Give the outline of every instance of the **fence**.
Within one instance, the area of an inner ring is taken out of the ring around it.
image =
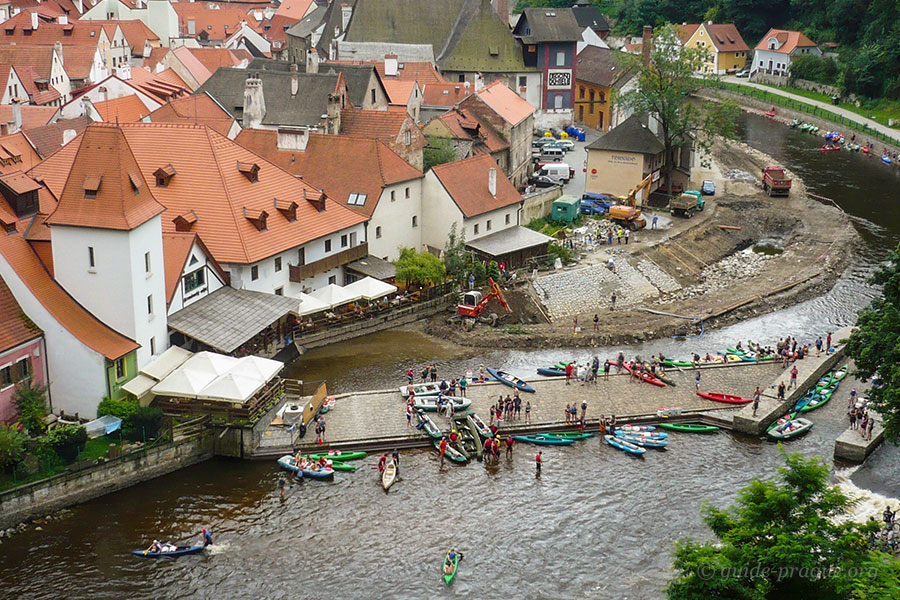
[[[766,103],[809,114],[818,118],[842,125],[863,133],[885,143],[900,144],[900,131],[896,138],[871,128],[867,124],[856,121],[820,107],[802,102],[764,90],[748,86],[720,81],[709,81],[710,87],[721,89],[760,100]]]

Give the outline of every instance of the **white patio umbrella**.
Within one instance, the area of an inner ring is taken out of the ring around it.
[[[273,360],[251,355],[240,358],[234,366],[229,369],[228,373],[253,378],[265,383],[274,377],[284,366],[280,361]]]
[[[203,388],[198,396],[202,398],[216,400],[224,400],[238,403],[242,403],[252,398],[255,393],[262,388],[265,382],[254,378],[232,373],[227,373],[215,379],[212,383]]]
[[[210,383],[217,377],[216,373],[208,370],[194,369],[182,366],[171,373],[151,389],[155,395],[165,396],[196,397],[202,389]]]
[[[303,316],[326,310],[332,307],[331,306],[320,300],[306,293],[300,293],[298,297],[299,301],[300,301],[297,313],[299,316]]]
[[[351,291],[358,294],[363,298],[370,300],[376,299],[396,292],[399,289],[393,285],[368,276],[344,287],[345,291]]]
[[[326,304],[331,308],[352,302],[361,298],[361,295],[347,290],[346,288],[332,284],[328,285],[309,294],[314,298]]]
[[[220,375],[226,372],[237,364],[238,359],[230,356],[204,351],[195,354],[182,364],[186,368],[215,373],[215,375]]]

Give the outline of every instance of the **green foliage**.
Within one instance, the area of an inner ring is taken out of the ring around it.
[[[528,228],[538,232],[542,231],[544,227],[548,225],[546,218],[537,217],[530,220],[525,226]]]
[[[429,252],[419,252],[411,248],[402,248],[399,257],[395,262],[397,269],[396,278],[407,285],[416,284],[438,284],[442,282],[446,273],[445,267],[441,260]]]
[[[11,426],[0,425],[0,471],[13,467],[20,463],[24,459],[26,452],[26,444],[28,436]]]
[[[489,261],[487,268],[487,276],[492,278],[496,282],[500,282],[500,272],[498,263],[495,261]]]
[[[867,540],[877,526],[843,520],[854,501],[843,494],[838,487],[829,485],[830,469],[817,458],[805,459],[799,454],[785,455],[786,466],[779,469],[777,479],[768,481],[754,480],[739,492],[735,505],[723,510],[707,505],[703,506],[703,517],[716,539],[713,543],[700,543],[687,539],[677,542],[673,567],[677,575],[666,588],[669,600],[705,600],[712,598],[767,600],[798,598],[815,598],[819,600],[843,600],[850,597],[864,598],[853,591],[863,582],[877,581],[891,592],[879,597],[897,597],[896,568],[883,562],[880,555],[869,551]]]
[[[563,264],[573,261],[573,255],[571,250],[560,244],[552,243],[548,245],[548,253],[553,256],[560,258]]]
[[[163,414],[160,409],[153,407],[139,407],[123,422],[123,435],[128,439],[132,441],[143,441],[155,438],[158,434],[162,424]]]
[[[708,152],[714,136],[735,137],[739,108],[732,102],[698,104],[691,101],[690,96],[705,86],[705,80],[694,76],[709,58],[709,51],[701,48],[685,48],[678,52],[671,51],[680,45],[675,27],[665,26],[655,32],[649,66],[644,66],[639,56],[626,55],[623,61],[638,72],[637,85],[633,90],[618,95],[617,102],[637,113],[653,115],[659,121],[660,137],[665,149],[665,171],[671,172],[673,149],[692,142],[700,151]],[[668,178],[670,195],[672,178]]]
[[[117,400],[106,397],[99,404],[97,410],[97,418],[109,415],[120,418],[125,421],[136,411],[139,405],[136,401],[126,398]]]
[[[859,314],[855,330],[851,334],[846,349],[847,353],[854,359],[858,377],[867,378],[878,372],[882,381],[881,386],[868,392],[871,406],[880,413],[885,425],[885,436],[894,441],[900,439],[900,245],[891,255],[886,265],[877,270],[871,278],[871,282],[882,287],[882,295],[872,300],[868,307]]]
[[[832,58],[828,58],[812,55],[800,55],[792,59],[790,75],[792,80],[797,79],[801,79],[813,81],[829,85],[836,85],[840,76],[840,70],[837,62]]]
[[[428,145],[423,149],[424,161],[424,169],[426,172],[434,166],[454,161],[458,158],[452,143],[449,139],[432,136],[428,141]]]
[[[472,267],[471,271],[474,276],[477,285],[483,285],[487,280],[487,272],[485,267],[483,263],[479,261],[475,261]]]
[[[466,250],[465,230],[458,233],[456,221],[451,226],[447,241],[444,248],[444,253],[443,260],[447,274],[461,282],[463,280],[470,269],[471,260],[471,253]]]
[[[19,420],[32,435],[38,435],[47,429],[43,418],[48,414],[46,393],[47,387],[28,380],[18,383],[12,398],[17,408]]]
[[[70,424],[55,427],[42,439],[43,447],[51,449],[65,462],[73,462],[77,457],[80,449],[87,441],[87,434],[86,430],[83,426]]]

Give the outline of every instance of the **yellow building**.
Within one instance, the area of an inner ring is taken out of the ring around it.
[[[685,48],[697,48],[706,49],[709,53],[709,61],[704,64],[702,72],[708,74],[724,74],[731,73],[744,69],[748,60],[750,50],[733,24],[714,24],[710,22],[698,25],[685,25],[680,27],[682,42]]]
[[[585,46],[578,54],[576,63],[575,110],[575,120],[587,126],[604,132],[609,130],[612,112],[612,91],[621,89],[633,76],[628,70],[623,71],[616,59],[616,52],[607,48],[601,48],[594,46]]]

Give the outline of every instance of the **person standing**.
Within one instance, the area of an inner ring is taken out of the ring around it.
[[[821,336],[820,336],[816,339],[815,344],[817,352],[817,356],[820,356],[822,348],[823,342]]]
[[[410,427],[411,425],[411,420],[413,411],[412,409],[412,405],[408,404],[407,403],[406,410],[407,426]]]
[[[578,319],[577,315],[573,317],[573,335],[577,334],[578,326]]]
[[[850,427],[851,430],[855,430],[856,428],[857,409],[855,407],[850,409],[849,413]]]
[[[853,387],[850,393],[848,408],[855,406],[857,394],[857,389]]]
[[[422,374],[422,383],[426,383],[428,379],[430,372],[430,365],[426,365],[423,369]]]
[[[441,462],[443,465],[444,458],[448,443],[445,435],[441,440],[439,444],[439,450]]]
[[[623,229],[619,228],[617,232],[617,244],[621,245],[623,236]]]
[[[654,215],[652,221],[652,223],[651,228],[655,230],[658,229],[658,215]]]
[[[281,500],[284,500],[286,491],[285,489],[286,485],[286,481],[283,475],[280,475],[279,478],[278,485],[280,489],[280,496]]]
[[[566,364],[565,372],[566,380],[565,384],[570,386],[570,381],[572,377],[572,373],[574,368],[572,363],[570,362]]]
[[[512,458],[514,439],[508,434],[505,441],[506,447],[506,458]]]
[[[604,363],[604,380],[607,381],[609,380],[610,371],[611,367],[611,363],[607,359]]]
[[[484,383],[485,381],[485,367],[483,363],[481,363],[479,369],[479,383]]]
[[[599,315],[595,313],[594,317],[593,318],[593,331],[597,332],[598,330],[599,332]]]
[[[467,378],[463,375],[460,379],[459,382],[460,396],[464,398],[466,397],[466,391],[468,384]]]
[[[757,385],[753,398],[753,411],[752,416],[755,417],[757,416],[757,411],[759,406],[761,393],[761,388]]]
[[[701,373],[699,369],[698,369],[695,376],[695,383],[696,391],[699,392],[700,390]]]
[[[625,244],[628,245],[630,237],[630,229],[625,229],[624,234],[624,236]]]
[[[518,389],[516,395],[514,399],[514,419],[519,421],[521,413],[521,406],[522,402],[521,398],[518,394]]]
[[[868,422],[867,440],[871,440],[872,438],[872,434],[874,426],[874,417],[870,417],[870,418]]]
[[[795,364],[790,371],[791,378],[790,376],[790,383],[788,387],[789,390],[794,388],[797,384],[797,377],[799,372],[797,367]]]
[[[780,404],[784,401],[785,397],[786,388],[785,384],[782,380],[779,384],[777,391],[777,394],[778,398]]]
[[[431,367],[430,378],[432,383],[436,382],[437,376],[437,371],[436,364],[432,364]]]
[[[607,237],[607,241],[608,245],[612,245],[613,235],[613,233],[611,229],[608,232]]]
[[[587,404],[586,400],[583,400],[581,406],[581,420],[582,424],[585,421],[586,417]]]
[[[832,334],[830,331],[827,335],[826,340],[826,353],[830,352],[832,345]]]
[[[610,309],[611,311],[615,311],[616,300],[617,298],[615,291],[613,291],[611,295],[610,304]]]
[[[542,464],[542,452],[540,449],[535,457],[536,475],[538,478],[541,476]]]
[[[565,408],[565,423],[570,423],[571,419],[571,414],[570,412],[571,408],[571,404],[567,403],[566,407]]]
[[[527,424],[531,423],[531,407],[530,400],[528,400],[527,402],[526,400],[525,411],[525,423]]]

